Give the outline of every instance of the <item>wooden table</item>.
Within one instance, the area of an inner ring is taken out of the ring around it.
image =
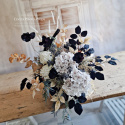
[[[32,77],[32,71],[30,70],[26,70],[28,71],[24,71],[12,73],[8,74],[0,75],[0,122],[17,119],[17,118],[21,118],[34,115],[51,111],[52,102],[48,101],[47,104],[45,102],[41,92],[37,92],[37,93],[34,100],[32,97],[32,92],[29,90],[25,90],[21,92],[20,91],[20,83],[22,79],[26,77],[28,78]],[[96,91],[91,95],[91,98],[88,98],[87,104],[88,103],[94,101],[102,100],[105,99],[113,97],[125,95],[125,51],[121,52],[119,52],[117,53],[111,54],[111,56],[116,57],[120,61],[117,66],[113,66],[109,64],[106,64],[104,68],[105,69],[104,74],[105,72],[105,81],[98,81],[98,80],[94,82],[95,87]]]

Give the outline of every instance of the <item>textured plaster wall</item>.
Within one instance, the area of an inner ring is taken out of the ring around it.
[[[23,68],[23,64],[16,63],[16,62],[12,64],[9,63],[8,59],[11,53],[15,53],[16,52],[20,54],[26,52],[25,50],[25,46],[22,42],[21,37],[20,39],[20,34],[22,34],[21,28],[15,26],[14,17],[18,17],[18,14],[16,9],[15,0],[0,0],[0,74],[2,74],[17,71],[25,69]]]
[[[125,0],[94,0],[95,6],[96,26],[97,24],[97,38],[99,43],[98,47],[99,51],[99,55],[113,53],[119,51],[125,50]]]

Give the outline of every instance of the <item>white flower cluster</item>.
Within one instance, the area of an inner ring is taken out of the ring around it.
[[[44,65],[40,71],[40,74],[43,78],[44,76],[45,81],[47,79],[49,79],[49,73],[52,68],[52,66]]]
[[[40,62],[43,64],[47,64],[47,61],[51,60],[49,61],[51,61],[53,57],[52,56],[51,52],[47,51],[43,51],[41,52],[40,53]]]
[[[90,77],[86,72],[82,72],[75,67],[74,67],[70,75],[72,77],[65,80],[64,81],[64,85],[62,86],[65,91],[66,91],[68,95],[74,96],[78,96],[77,97],[81,96],[81,93],[83,93],[87,94],[88,91],[91,87],[90,81]]]
[[[55,58],[55,62],[54,67],[58,73],[63,74],[63,73],[67,74],[69,70],[69,68],[76,67],[78,67],[78,64],[74,61],[73,60],[73,56],[75,55],[70,52],[66,53],[67,52],[62,52],[60,55]]]

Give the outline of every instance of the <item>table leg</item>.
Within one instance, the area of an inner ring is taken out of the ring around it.
[[[124,113],[124,118],[123,125],[125,125],[125,110]]]
[[[103,99],[100,103],[99,112],[101,112],[103,107],[104,100]]]

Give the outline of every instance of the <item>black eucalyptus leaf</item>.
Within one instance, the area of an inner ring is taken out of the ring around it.
[[[63,93],[62,96],[64,97],[65,101],[68,101],[69,96],[65,93]]]
[[[76,49],[76,45],[70,45],[70,47],[72,47],[75,51]]]
[[[79,26],[78,25],[75,29],[75,33],[78,34],[82,33],[81,32],[81,27]]]
[[[44,81],[43,77],[39,75],[35,75],[34,79],[35,77],[35,80],[38,76],[39,77],[39,81],[40,83]]]
[[[65,49],[69,50],[69,45],[65,44],[64,47]]]
[[[104,61],[100,58],[97,58],[96,57],[95,62],[101,62]]]
[[[94,49],[92,48],[91,48],[87,51],[91,54],[95,53],[94,52]]]
[[[33,86],[32,85],[29,81],[26,86],[28,90],[29,89]]]
[[[76,41],[73,39],[69,39],[69,43],[72,45],[76,45]]]
[[[95,66],[95,64],[93,62],[92,64],[88,64],[88,66]]]
[[[21,83],[20,86],[20,88],[21,92],[24,88],[26,84],[26,81],[29,79],[25,78],[24,78]]]
[[[84,49],[88,49],[89,47],[88,43],[87,45],[86,43],[84,46]]]
[[[111,60],[118,60],[116,58],[112,57]]]
[[[83,103],[87,101],[86,96],[85,98],[85,93],[82,93],[80,97],[78,97],[78,101],[81,103]]]
[[[113,60],[109,60],[108,63],[112,65],[116,65],[118,64],[114,61]]]
[[[83,109],[80,103],[76,103],[74,108],[75,112],[79,115],[81,115],[81,114],[83,111]]]
[[[51,87],[49,90],[49,92],[52,96],[56,93],[57,89],[56,87]]]
[[[85,55],[89,56],[94,53],[94,49],[92,48],[90,48],[86,53],[85,51]]]
[[[100,66],[95,66],[95,70],[96,69],[99,71],[103,71],[103,68]]]
[[[104,75],[102,73],[98,72],[96,72],[96,75],[95,75],[98,80],[104,80]]]
[[[68,103],[69,109],[72,109],[75,105],[75,101],[74,100],[70,100]]]
[[[73,39],[76,39],[77,37],[77,35],[75,34],[73,34],[69,36]]]
[[[87,35],[87,31],[82,31],[81,35],[82,37],[86,37]]]
[[[81,41],[80,43],[78,39],[76,43],[78,44],[76,45],[80,45],[81,43]]]
[[[83,46],[82,48],[79,49],[84,52],[85,52],[85,50]]]
[[[96,56],[96,58],[101,58],[101,56]]]
[[[103,56],[107,59],[112,57],[111,56],[107,55]]]
[[[94,80],[95,80],[96,75],[95,71],[91,71],[90,73],[90,77]]]

